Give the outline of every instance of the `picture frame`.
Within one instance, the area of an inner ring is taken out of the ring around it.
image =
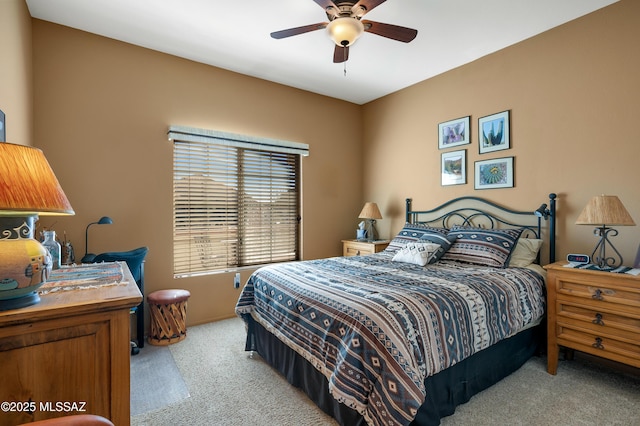
[[[479,153],[481,154],[509,149],[510,147],[510,112],[509,110],[479,118],[478,123]]]
[[[465,184],[467,183],[466,176],[466,149],[447,152],[441,154],[441,185],[443,186]]]
[[[0,142],[6,142],[6,120],[4,112],[0,109]]]
[[[438,145],[439,149],[449,148],[470,143],[470,116],[466,116],[438,124]]]
[[[479,190],[484,189],[505,188],[514,187],[514,157],[504,157],[487,160],[477,161],[475,163],[475,189]]]

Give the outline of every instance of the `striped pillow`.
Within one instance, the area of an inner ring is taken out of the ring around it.
[[[435,263],[442,258],[443,255],[449,250],[456,239],[456,235],[449,234],[445,236],[438,232],[426,231],[420,238],[417,242],[426,242],[438,244],[440,246],[434,255],[430,258],[429,264]]]
[[[450,249],[444,255],[441,259],[459,261],[484,266],[504,268],[508,263],[510,257],[519,237],[523,229],[503,229],[499,230],[454,226],[448,233],[456,238]]]
[[[439,234],[446,237],[448,233],[448,230],[444,228],[437,228],[419,224],[414,224],[406,223],[402,229],[386,248],[384,251],[387,252],[394,253],[407,244],[411,242],[417,242],[426,232]]]

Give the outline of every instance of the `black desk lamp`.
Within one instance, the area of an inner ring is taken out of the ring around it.
[[[98,222],[93,222],[87,225],[85,233],[85,254],[81,260],[82,263],[88,263],[92,262],[96,255],[88,252],[88,231],[90,227],[95,224],[103,225],[106,224],[112,224],[113,220],[109,217],[104,216],[100,218]]]

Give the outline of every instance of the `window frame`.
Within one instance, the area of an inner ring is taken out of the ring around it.
[[[173,276],[178,278],[227,272],[249,267],[255,268],[266,264],[300,259],[301,245],[301,158],[309,154],[308,144],[239,135],[216,131],[177,126],[171,126],[168,133],[169,139],[174,142],[173,153]],[[223,265],[214,265],[222,259]],[[247,244],[251,235],[253,243]]]

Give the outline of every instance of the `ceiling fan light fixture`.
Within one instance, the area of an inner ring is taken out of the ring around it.
[[[364,31],[364,26],[359,19],[348,17],[341,17],[333,20],[327,26],[327,32],[336,45],[344,47],[352,45],[360,36]]]

